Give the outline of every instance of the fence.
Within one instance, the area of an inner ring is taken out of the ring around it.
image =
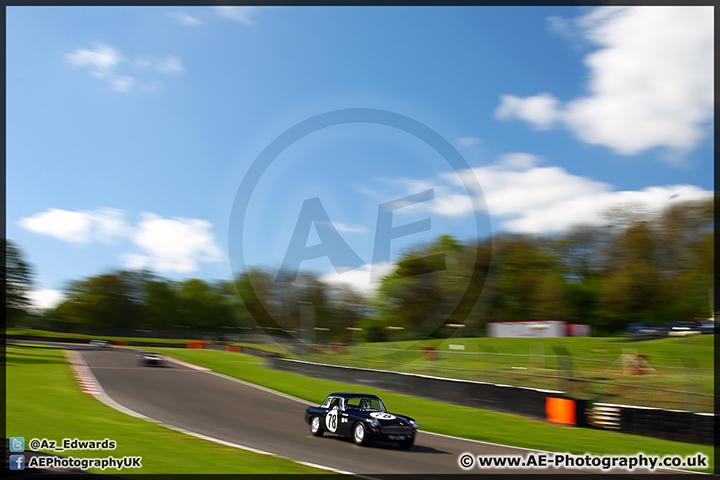
[[[587,356],[572,354],[563,347],[552,346],[553,354],[547,354],[544,348],[528,354],[498,352],[487,346],[481,351],[439,350],[430,346],[419,349],[406,349],[391,345],[383,347],[296,344],[287,346],[300,359],[311,362],[371,369],[428,375],[453,379],[468,380],[532,388],[559,390],[572,396],[590,401],[702,412],[714,412],[714,369],[699,368],[694,358],[681,360],[685,366],[650,363],[650,359],[627,348],[619,355],[598,350]]]

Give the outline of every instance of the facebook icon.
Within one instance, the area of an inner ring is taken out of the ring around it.
[[[25,466],[25,455],[10,455],[9,466],[10,470],[24,470]]]

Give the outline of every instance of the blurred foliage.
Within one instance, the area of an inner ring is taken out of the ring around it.
[[[405,253],[398,262],[397,270],[383,279],[374,303],[378,316],[368,323],[375,333],[372,340],[393,340],[381,334],[383,326],[403,326],[404,338],[445,337],[457,331],[449,325],[464,323],[463,335],[478,335],[485,331],[487,322],[558,319],[573,323],[590,323],[596,336],[622,332],[630,322],[643,321],[662,323],[711,317],[713,309],[714,215],[713,200],[676,203],[658,214],[651,214],[631,204],[615,207],[606,213],[607,226],[578,226],[560,235],[498,234],[490,242],[464,245],[444,235],[435,242]],[[454,307],[466,288],[481,288],[480,299],[469,313]],[[445,268],[432,272],[434,257],[438,253],[445,253]],[[469,286],[467,280],[473,271],[472,264],[477,272]]]
[[[482,336],[488,322],[556,319],[592,325],[594,336],[621,333],[629,322],[646,321],[660,323],[711,317],[714,277],[714,201],[675,202],[661,213],[652,214],[628,203],[607,211],[604,226],[578,226],[559,235],[536,235],[509,233],[465,243],[447,235],[404,252],[396,262],[397,268],[382,279],[372,297],[344,285],[324,282],[318,274],[301,271],[295,281],[277,278],[267,269],[252,267],[232,281],[169,280],[148,272],[116,271],[72,282],[66,290],[66,301],[44,314],[45,326],[78,333],[117,335],[150,334],[223,336],[232,333],[266,332],[279,337],[302,338],[319,342],[399,341],[414,338],[445,338],[457,332],[465,336]],[[6,241],[6,311],[26,311],[31,270],[16,247]]]
[[[220,335],[232,332],[237,333],[236,327],[249,324],[249,318],[237,296],[234,284],[226,281],[208,282],[197,279],[188,279],[180,282],[168,280],[148,272],[117,271],[72,282],[65,291],[66,297],[57,307],[45,313],[48,328],[71,332],[110,335],[168,336],[201,334]]]
[[[5,280],[5,296],[6,322],[10,322],[27,314],[30,304],[29,294],[32,287],[32,270],[30,266],[23,257],[22,251],[12,242],[6,239],[4,245],[2,269]]]

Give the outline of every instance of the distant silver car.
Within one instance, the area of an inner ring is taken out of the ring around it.
[[[137,358],[140,364],[146,366],[163,366],[167,360],[164,356],[155,353],[147,352],[141,352],[137,354]]]
[[[103,347],[109,347],[111,344],[112,343],[106,340],[102,340],[94,339],[89,342],[91,345]]]

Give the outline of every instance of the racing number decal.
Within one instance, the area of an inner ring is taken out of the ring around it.
[[[394,420],[396,417],[393,415],[388,413],[380,412],[373,412],[369,414],[374,418],[381,420]]]
[[[326,426],[329,432],[335,433],[337,429],[338,419],[338,410],[331,410],[326,417]]]

